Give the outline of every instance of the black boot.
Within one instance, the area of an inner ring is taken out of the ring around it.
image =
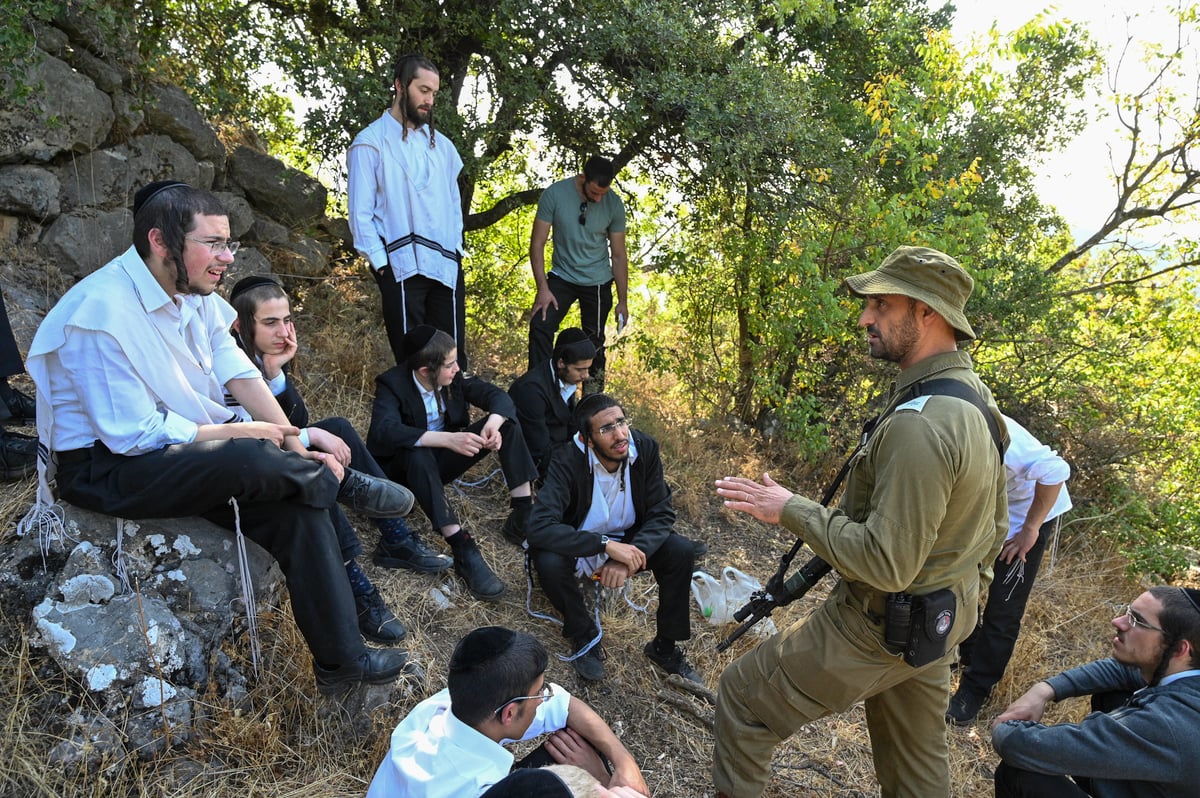
[[[502,534],[506,540],[518,546],[522,546],[526,538],[526,531],[532,507],[531,503],[527,502],[514,505],[501,530]]]
[[[455,573],[465,581],[468,591],[476,598],[482,600],[494,600],[499,598],[507,588],[486,563],[475,542],[464,529],[459,532],[447,539],[453,550]]]

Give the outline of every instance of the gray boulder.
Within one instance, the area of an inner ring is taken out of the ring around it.
[[[184,146],[163,135],[148,135],[137,137],[123,144],[107,149],[98,150],[72,159],[59,168],[58,175],[63,187],[63,206],[68,210],[84,207],[111,209],[129,207],[137,190],[147,183],[161,179],[176,179],[198,187],[205,188],[198,162]]]
[[[240,146],[231,154],[229,161],[229,177],[244,190],[247,197],[258,210],[286,224],[303,225],[311,223],[323,217],[327,198],[327,190],[319,181],[301,171],[289,167],[277,159],[248,147]]]
[[[156,84],[150,87],[150,95],[145,108],[146,123],[152,130],[169,136],[187,147],[197,159],[211,161],[219,166],[224,164],[226,156],[225,149],[212,127],[201,114],[184,90],[176,86]]]
[[[129,248],[132,239],[133,217],[129,210],[122,208],[112,211],[102,211],[91,209],[83,209],[59,216],[44,233],[41,243],[46,253],[56,262],[63,273],[76,279],[86,276]]]
[[[64,61],[44,53],[39,53],[40,58],[26,72],[23,79],[25,84],[34,88],[33,94],[22,101],[17,99],[17,87],[12,69],[0,73],[0,163],[15,163],[25,161],[47,162],[64,152],[83,152],[98,146],[106,139],[114,121],[114,113],[111,99],[88,78],[75,71]]]
[[[287,244],[269,247],[269,256],[276,273],[311,278],[325,277],[329,272],[329,259],[332,248],[327,244],[312,238],[294,237]]]
[[[0,168],[0,207],[8,211],[40,218],[55,216],[60,212],[59,192],[61,183],[52,171],[35,165],[13,165]]]

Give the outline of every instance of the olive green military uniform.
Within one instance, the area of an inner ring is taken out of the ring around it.
[[[950,794],[945,720],[953,649],[975,628],[980,589],[991,581],[991,566],[1007,533],[1004,468],[982,413],[968,401],[935,394],[904,402],[881,422],[854,458],[839,508],[831,509],[795,496],[784,506],[781,522],[842,575],[829,598],[811,616],[769,639],[733,663],[721,676],[715,733],[714,780],[719,790],[735,798],[759,796],[769,780],[772,750],[806,723],[864,701],[877,773],[884,797],[934,798]],[[901,591],[923,594],[944,588],[952,588],[958,604],[946,656],[917,670],[884,647],[882,624],[887,593]],[[971,369],[970,355],[958,351],[932,356],[901,372],[893,389],[893,405],[918,381],[948,377],[968,384],[984,398],[1003,431],[1004,426],[990,393]]]

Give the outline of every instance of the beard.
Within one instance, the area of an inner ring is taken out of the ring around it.
[[[431,113],[431,109],[427,110],[421,108],[410,99],[406,97],[405,105],[406,117],[416,125],[418,126],[429,123]]]
[[[898,363],[902,361],[918,340],[919,332],[914,312],[910,309],[909,313],[885,335],[876,326],[867,327],[868,332],[878,336],[878,342],[870,345],[870,354],[872,358]]]

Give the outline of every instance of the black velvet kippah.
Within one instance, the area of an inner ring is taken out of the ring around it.
[[[472,669],[495,658],[509,649],[516,636],[515,632],[507,628],[496,626],[476,628],[462,638],[455,648],[449,664],[449,671],[454,672]]]
[[[437,331],[436,328],[430,325],[418,325],[410,330],[404,335],[402,343],[403,353],[403,358],[407,360],[420,351],[426,346]]]
[[[566,328],[559,333],[555,343],[555,348],[576,343],[589,339],[586,333],[580,328]]]
[[[264,275],[252,275],[243,278],[234,284],[229,294],[228,300],[231,304],[237,296],[251,289],[264,285],[272,285],[281,287],[279,282],[274,278]]]
[[[162,180],[153,182],[143,187],[135,194],[132,209],[135,216],[142,207],[159,194],[170,189],[179,187],[190,188],[189,184],[180,181],[172,180]]]
[[[1200,590],[1189,588],[1180,588],[1184,595],[1195,609],[1200,614]]]
[[[480,798],[572,798],[573,793],[556,773],[538,768],[525,768],[514,771],[484,793]]]

